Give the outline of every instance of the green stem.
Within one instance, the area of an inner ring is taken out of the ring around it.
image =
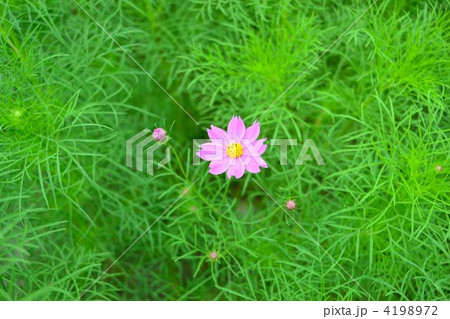
[[[219,207],[222,208],[225,198],[228,192],[229,187],[231,183],[231,179],[229,179],[226,186],[224,193],[222,197],[222,199]]]
[[[177,153],[171,144],[170,147],[176,158],[180,168],[183,174],[187,181],[188,180],[189,180],[185,171],[181,163],[181,161]]]
[[[189,181],[189,179],[183,167],[180,159],[177,152],[175,150],[172,145],[170,145],[171,149],[173,152],[176,158],[181,171],[187,181]],[[209,207],[214,211],[216,211],[217,208],[215,207],[208,201],[203,196],[203,195],[194,188],[195,192],[205,204]]]

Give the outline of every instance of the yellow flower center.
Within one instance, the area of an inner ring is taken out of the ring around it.
[[[237,143],[232,143],[227,146],[226,152],[230,158],[235,159],[233,158],[238,158],[243,155],[243,148],[241,144]]]

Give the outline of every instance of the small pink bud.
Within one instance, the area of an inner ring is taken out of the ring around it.
[[[286,208],[289,210],[294,210],[296,206],[296,205],[295,201],[292,200],[288,200],[286,203]]]
[[[218,253],[214,251],[210,252],[209,256],[211,260],[216,260],[218,257]]]
[[[435,166],[436,173],[437,171],[439,173],[443,171],[443,169],[442,165],[439,164]]]
[[[154,128],[152,135],[155,140],[160,141],[164,141],[164,140],[166,137],[166,131],[164,129],[160,128],[156,128],[155,130]]]

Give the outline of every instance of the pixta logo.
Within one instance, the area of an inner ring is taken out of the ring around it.
[[[142,172],[144,171],[144,157],[146,162],[145,171],[148,175],[153,175],[154,171],[154,155],[155,151],[168,142],[172,138],[168,136],[164,136],[164,140],[155,138],[155,132],[152,136],[151,130],[146,128],[126,141],[126,166],[133,168],[133,154],[135,153],[135,169]],[[163,159],[157,163],[158,169],[159,169],[169,162],[171,158],[171,151],[169,145],[165,150],[165,154]]]

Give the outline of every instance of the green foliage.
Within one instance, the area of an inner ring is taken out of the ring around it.
[[[449,251],[449,110],[448,101],[450,13],[449,1],[379,1],[277,101],[277,99],[355,20],[373,1],[325,1],[150,0],[78,1],[200,124],[200,128],[72,1],[42,0],[0,0],[0,300],[76,300],[86,291],[81,300],[365,300],[369,297],[250,178],[254,177],[282,206],[290,198],[298,203],[292,215],[375,300],[448,300],[450,295]],[[238,181],[207,174],[207,164],[192,165],[192,138],[205,138],[208,125],[225,126],[233,115],[241,115],[249,125],[276,101],[260,119],[263,137],[278,138],[314,139],[326,163],[325,167],[312,162],[294,166],[301,146],[289,146],[288,166],[279,166],[279,147],[270,145],[264,156],[270,167],[257,176],[248,174]],[[174,154],[172,161],[152,177],[125,167],[125,141],[144,128],[166,127]],[[102,273],[150,226],[149,230],[101,277]],[[156,219],[181,195],[179,200],[153,225]],[[209,258],[212,251],[218,252],[218,259]],[[192,189],[182,194],[198,178]]]

